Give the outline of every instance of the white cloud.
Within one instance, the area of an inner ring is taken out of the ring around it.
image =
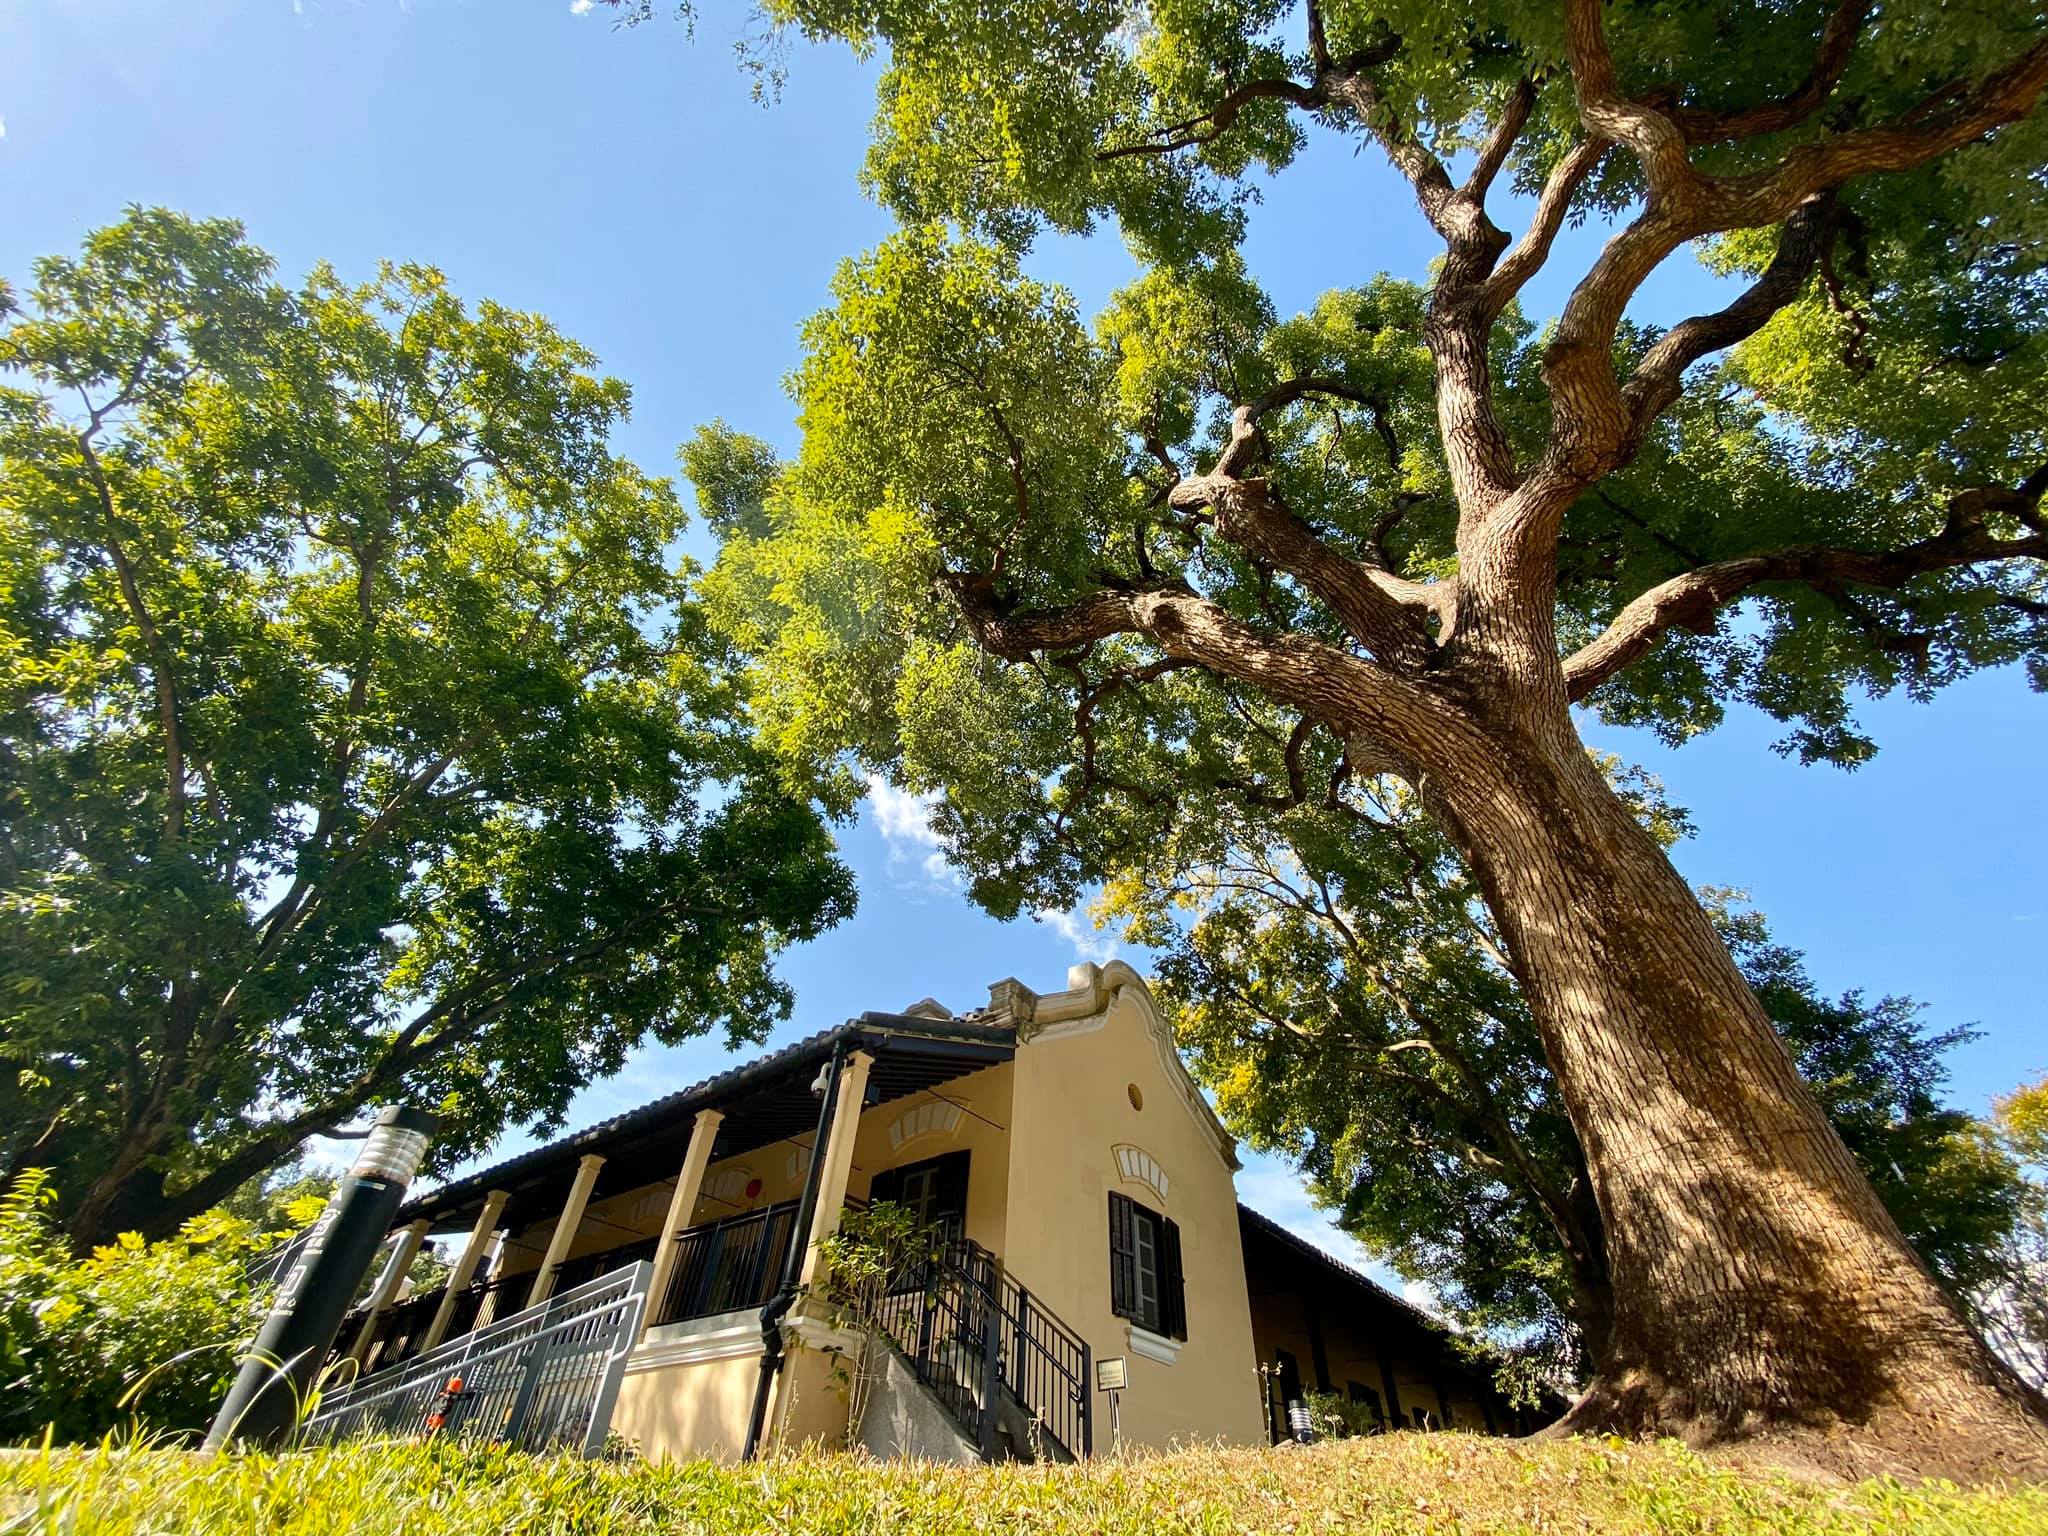
[[[939,799],[938,793],[915,794],[899,789],[873,773],[867,775],[868,799],[881,835],[892,844],[912,844],[934,849],[940,847],[940,838],[931,823],[931,814]]]
[[[951,891],[962,888],[965,879],[947,861],[940,837],[930,819],[940,797],[936,791],[917,795],[897,788],[875,774],[867,775],[867,799],[876,827],[888,848],[891,866],[915,862],[924,880]]]
[[[569,9],[571,14],[579,16],[589,13],[593,7],[594,0],[572,0]]]
[[[1078,908],[1068,910],[1040,909],[1033,913],[1034,920],[1051,928],[1072,945],[1081,959],[1103,964],[1117,957],[1120,947],[1113,937],[1098,930]]]

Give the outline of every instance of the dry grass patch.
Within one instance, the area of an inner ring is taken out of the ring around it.
[[[1888,1481],[1833,1487],[1719,1468],[1676,1446],[1593,1441],[1527,1444],[1443,1434],[1397,1436],[1289,1451],[1195,1449],[1094,1463],[1084,1468],[954,1468],[803,1454],[740,1469],[709,1464],[590,1463],[477,1449],[361,1444],[281,1455],[208,1461],[177,1451],[112,1449],[13,1454],[0,1461],[0,1536],[264,1532],[268,1536],[388,1536],[688,1533],[899,1533],[903,1536],[1007,1536],[1011,1533],[1198,1533],[1202,1536],[1308,1536],[1312,1533],[1527,1533],[1531,1536],[1649,1532],[1818,1536],[1867,1531],[1933,1536],[2039,1536],[2048,1531],[2048,1488],[1908,1487]]]

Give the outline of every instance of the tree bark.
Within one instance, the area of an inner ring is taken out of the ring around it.
[[[1451,742],[1422,785],[1425,798],[1471,864],[1505,935],[1585,1156],[1612,1279],[1612,1317],[1595,1381],[1561,1427],[1680,1434],[1694,1443],[1796,1436],[1800,1454],[1849,1472],[1901,1466],[1943,1475],[2048,1473],[2048,1431],[2040,1404],[1991,1355],[1906,1241],[1804,1084],[1756,998],[1683,879],[1606,783],[1561,712],[1539,728],[1493,720],[1477,742]]]

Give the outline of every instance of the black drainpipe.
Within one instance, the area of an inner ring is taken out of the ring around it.
[[[825,1152],[835,1112],[838,1087],[847,1043],[842,1037],[833,1047],[810,1162],[778,1288],[761,1312],[763,1349],[756,1390],[742,1456],[744,1462],[754,1460],[765,1423],[771,1384],[783,1361],[782,1320],[796,1302],[802,1264],[815,1214]]]

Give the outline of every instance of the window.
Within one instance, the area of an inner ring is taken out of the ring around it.
[[[949,1242],[958,1239],[964,1231],[970,1158],[968,1151],[960,1151],[877,1173],[870,1184],[869,1203],[888,1201],[909,1209],[921,1226],[939,1226]]]
[[[1166,1217],[1118,1193],[1110,1193],[1109,1206],[1112,1311],[1140,1328],[1181,1340],[1187,1337],[1180,1241],[1177,1225]]]

